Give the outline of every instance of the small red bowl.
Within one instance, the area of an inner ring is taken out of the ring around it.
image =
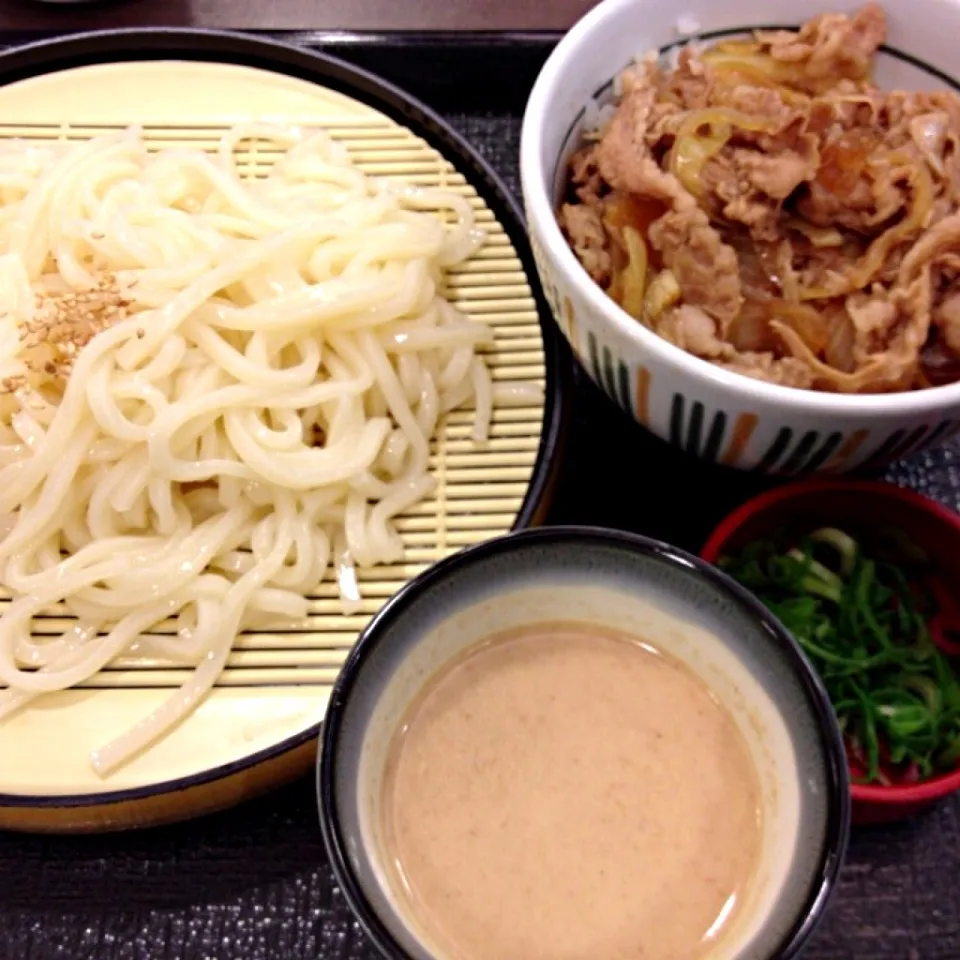
[[[862,528],[868,525],[900,528],[926,553],[936,569],[934,589],[940,599],[954,599],[953,609],[946,611],[951,625],[960,625],[960,514],[912,491],[882,482],[814,480],[782,486],[751,499],[727,516],[710,535],[699,555],[710,563],[754,540],[796,527],[800,532],[824,525]],[[860,825],[905,819],[929,807],[960,788],[960,764],[955,770],[915,784],[887,785],[851,785],[853,822]],[[935,637],[944,649],[951,653],[949,638]]]

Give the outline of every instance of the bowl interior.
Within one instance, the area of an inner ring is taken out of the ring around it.
[[[496,631],[549,620],[585,621],[634,633],[682,661],[701,676],[730,711],[751,750],[760,775],[765,811],[762,862],[727,948],[730,956],[763,958],[778,955],[805,930],[811,910],[821,902],[844,844],[846,791],[839,740],[829,708],[792,642],[744,593],[694,559],[640,538],[598,531],[565,532],[558,528],[520,533],[474,549],[434,568],[385,608],[363,638],[328,712],[320,771],[327,829],[343,856],[337,868],[349,874],[344,885],[376,938],[398,944],[409,957],[432,957],[428,935],[418,928],[386,878],[379,806],[387,749],[403,713],[432,674],[463,650]]]
[[[695,29],[697,40],[706,42],[746,35],[755,28],[792,28],[825,11],[852,11],[863,5],[859,0],[789,0],[774,7],[762,0],[737,0],[719,5],[708,0],[691,0],[680,7],[668,0],[605,0],[578,22],[555,49],[537,81],[525,114],[521,153],[521,177],[526,208],[547,288],[558,283],[576,304],[567,311],[586,329],[582,313],[590,313],[614,355],[662,365],[668,377],[689,377],[703,390],[718,391],[725,411],[735,402],[749,412],[760,406],[810,431],[822,429],[822,415],[852,418],[836,424],[839,431],[887,424],[881,418],[895,416],[939,417],[960,402],[960,383],[925,390],[891,394],[849,395],[799,389],[760,381],[721,369],[662,340],[629,317],[594,283],[567,244],[556,219],[556,208],[563,192],[567,161],[582,140],[583,133],[596,125],[596,107],[614,98],[614,79],[636,58],[653,50],[666,51],[689,39],[689,29]],[[882,88],[930,91],[958,89],[956,55],[948,38],[960,30],[960,3],[920,0],[908,13],[905,7],[887,4],[888,42],[876,55],[875,80]],[[554,294],[555,311],[563,324],[562,296]],[[568,334],[573,340],[573,320],[567,321]],[[620,397],[614,383],[607,392]],[[919,422],[902,426],[921,427]]]

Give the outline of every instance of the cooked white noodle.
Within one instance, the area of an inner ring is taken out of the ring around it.
[[[40,695],[86,681],[121,654],[150,655],[196,666],[188,682],[154,713],[95,753],[93,765],[104,776],[171,729],[203,698],[221,674],[235,636],[255,613],[304,618],[307,602],[333,561],[345,606],[360,601],[352,562],[364,566],[401,560],[404,548],[392,519],[432,491],[428,442],[442,413],[465,404],[476,405],[475,439],[485,438],[496,396],[478,347],[491,341],[491,330],[458,314],[437,292],[444,270],[470,256],[480,242],[467,201],[451,193],[391,186],[368,178],[323,133],[258,127],[230,131],[216,155],[178,148],[151,154],[136,129],[72,145],[0,144],[0,377],[0,576],[13,595],[0,626],[0,719]],[[242,180],[235,162],[235,147],[252,136],[269,139],[284,150],[266,179]],[[60,636],[37,636],[34,617],[61,601],[78,622]],[[176,635],[144,634],[172,620]]]

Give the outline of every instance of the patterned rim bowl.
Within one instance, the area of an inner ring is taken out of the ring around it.
[[[943,441],[960,427],[960,383],[914,392],[879,395],[842,395],[783,387],[732,373],[679,349],[629,317],[590,279],[563,237],[555,216],[568,158],[580,142],[591,104],[610,102],[614,79],[639,52],[678,44],[678,17],[696,23],[701,37],[712,39],[742,35],[757,27],[792,27],[825,10],[853,10],[861,4],[848,0],[792,0],[773,9],[765,0],[738,0],[720,5],[709,0],[689,0],[681,10],[670,0],[604,0],[575,25],[554,50],[536,82],[524,116],[521,150],[521,178],[529,230],[541,280],[556,321],[591,377],[614,402],[652,432],[700,458],[748,470],[777,474],[830,473],[872,468]],[[920,0],[910,12],[888,3],[888,41],[877,56],[876,78],[881,87],[914,90],[960,89],[949,73],[957,64],[954,37],[960,30],[960,1]]]

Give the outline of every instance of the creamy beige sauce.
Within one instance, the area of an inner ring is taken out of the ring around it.
[[[432,679],[410,708],[389,750],[384,787],[383,821],[386,852],[400,905],[444,960],[693,960],[706,954],[736,918],[738,904],[758,862],[761,838],[759,779],[745,742],[731,717],[690,669],[630,637],[580,624],[558,622],[503,634],[471,649]]]

